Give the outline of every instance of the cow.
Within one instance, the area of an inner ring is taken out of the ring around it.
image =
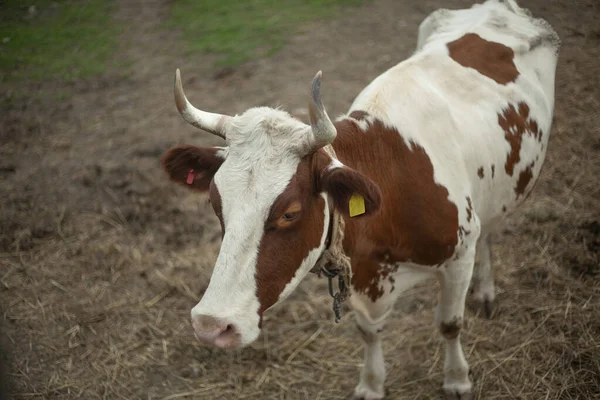
[[[494,304],[495,292],[491,266],[491,239],[494,229],[529,196],[540,173],[548,143],[554,107],[554,82],[560,39],[548,22],[535,17],[512,0],[490,0],[463,10],[440,9],[430,14],[419,26],[417,46],[413,55],[376,77],[356,98],[346,114],[332,122],[321,99],[321,71],[313,79],[309,101],[309,125],[281,109],[252,107],[240,115],[230,116],[195,109],[183,92],[179,69],[175,81],[175,103],[186,122],[225,139],[226,147],[177,146],[166,151],[161,162],[171,180],[197,192],[207,192],[222,229],[222,243],[210,282],[200,302],[191,311],[192,327],[199,341],[221,348],[246,346],[258,338],[264,312],[287,297],[332,246],[332,235],[337,237],[339,261],[348,260],[350,281],[349,299],[364,346],[364,363],[353,397],[368,400],[384,398],[385,369],[380,334],[399,294],[431,277],[440,281],[440,294],[434,321],[445,341],[443,392],[446,398],[472,399],[472,383],[460,340],[466,298],[472,280],[473,297],[488,311]]]

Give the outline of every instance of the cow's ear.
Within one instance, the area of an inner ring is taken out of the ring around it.
[[[226,158],[227,148],[217,147],[204,148],[188,145],[183,145],[172,148],[165,152],[161,159],[163,167],[171,180],[175,182],[197,191],[207,191],[210,183],[219,168]]]
[[[334,200],[334,205],[344,216],[352,218],[366,216],[376,213],[380,210],[382,198],[381,192],[377,184],[367,177],[352,169],[338,162],[334,161],[321,171],[320,184],[320,190],[326,192]]]

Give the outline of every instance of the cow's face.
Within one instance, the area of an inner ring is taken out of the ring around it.
[[[288,296],[314,265],[325,248],[333,208],[347,215],[349,198],[356,192],[364,197],[367,214],[379,209],[380,193],[374,183],[326,154],[315,130],[324,125],[335,137],[335,129],[322,109],[322,113],[329,123],[317,121],[320,110],[311,109],[311,127],[293,118],[283,111],[264,107],[251,109],[236,117],[217,117],[213,114],[200,114],[184,99],[179,98],[177,104],[187,121],[193,111],[205,121],[213,117],[214,123],[207,129],[214,132],[216,125],[230,146],[221,148],[201,148],[193,146],[181,146],[170,149],[163,157],[163,165],[172,180],[194,190],[208,192],[213,208],[221,223],[223,238],[220,252],[208,287],[201,300],[192,310],[192,322],[196,336],[204,342],[221,347],[245,346],[258,338],[263,312]]]

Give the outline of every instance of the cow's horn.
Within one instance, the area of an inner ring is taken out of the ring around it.
[[[194,126],[212,133],[224,139],[226,138],[226,133],[224,129],[224,126],[231,117],[224,115],[202,111],[194,107],[187,99],[183,90],[179,68],[176,72],[174,92],[175,102],[178,110],[184,120]]]
[[[312,82],[311,98],[309,102],[309,115],[312,131],[312,136],[311,151],[314,151],[331,143],[335,138],[337,134],[336,128],[328,116],[326,112],[321,99],[320,88],[322,73],[320,70],[315,76]]]

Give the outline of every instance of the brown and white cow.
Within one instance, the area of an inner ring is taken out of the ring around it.
[[[225,138],[228,147],[201,148],[189,145],[172,148],[163,155],[163,165],[172,180],[195,190],[208,193],[223,230],[222,245],[209,286],[191,314],[195,335],[204,342],[220,347],[246,346],[258,337],[263,313],[290,294],[324,253],[333,214],[342,213],[345,223],[343,250],[352,262],[351,301],[365,346],[365,360],[355,397],[376,400],[384,396],[385,369],[379,333],[398,295],[434,275],[442,286],[435,321],[446,341],[443,390],[449,398],[469,398],[472,386],[459,338],[466,296],[476,262],[473,286],[475,298],[489,305],[494,299],[494,284],[491,272],[490,234],[504,215],[515,209],[530,193],[542,167],[550,131],[554,102],[554,81],[559,45],[558,36],[546,21],[534,18],[512,0],[491,0],[464,10],[437,10],[420,24],[416,53],[379,76],[358,95],[347,115],[332,123],[320,101],[320,73],[315,77],[310,105],[310,127],[277,108],[257,107],[233,117],[196,110],[185,98],[178,71],[175,91],[176,105],[186,122]],[[364,198],[364,213],[350,218],[348,204],[353,194]],[[337,160],[322,148],[332,144]]]

